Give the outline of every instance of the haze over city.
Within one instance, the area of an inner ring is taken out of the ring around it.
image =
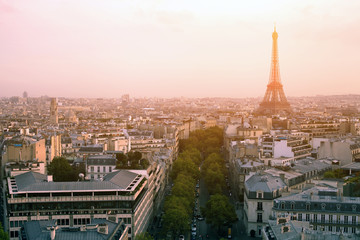
[[[118,97],[126,93],[136,97],[262,97],[269,79],[272,33],[275,21],[278,33],[280,69],[284,89],[288,96],[303,96],[359,93],[360,87],[358,62],[360,50],[360,16],[360,1],[234,1],[142,1],[47,1],[43,0],[29,1],[1,1],[0,5],[1,56],[0,61],[1,97],[18,96],[25,90],[32,96],[97,97]]]

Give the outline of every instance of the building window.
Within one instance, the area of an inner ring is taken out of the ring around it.
[[[354,211],[355,213],[356,209],[356,205],[352,205],[352,211]]]
[[[261,210],[262,212],[263,208],[263,203],[261,202],[257,202],[257,210]]]
[[[336,207],[337,207],[337,211],[340,211],[341,209],[341,204],[337,204]]]
[[[306,210],[309,211],[310,209],[310,203],[306,203]]]
[[[315,230],[317,230],[317,225],[314,225],[313,228]]]
[[[332,223],[333,221],[333,215],[329,215],[329,222]]]
[[[325,210],[326,205],[327,204],[323,203],[321,205],[322,210]]]
[[[298,213],[298,221],[302,221],[302,213]]]
[[[100,172],[100,166],[97,167],[97,172]]]
[[[291,205],[291,206],[292,211],[295,207],[295,203],[292,202]]]
[[[310,214],[306,214],[306,221],[310,221]]]
[[[356,216],[352,216],[352,224],[355,225],[356,223]]]
[[[19,233],[20,232],[16,231],[10,231],[10,238],[18,238],[19,236],[18,232]]]
[[[262,192],[258,192],[257,194],[257,198],[263,198],[263,193]]]
[[[321,216],[321,222],[324,223],[325,221],[325,215],[323,213]]]
[[[318,218],[317,220],[317,214],[314,214],[313,217],[313,221],[316,222],[317,222]]]
[[[110,165],[109,168],[109,172],[112,172],[112,169]]]
[[[92,165],[91,169],[91,172],[94,172],[94,167]]]
[[[328,226],[330,227],[328,228],[331,233],[332,231],[332,226]]]
[[[257,213],[257,222],[262,222],[262,213]]]
[[[343,231],[346,233],[348,233],[348,227],[344,227]]]
[[[103,172],[106,172],[106,167],[104,165],[103,169]]]
[[[356,228],[354,227],[352,227],[351,230],[352,233],[356,233]]]
[[[336,232],[340,232],[340,227],[338,225],[336,228]]]
[[[283,201],[281,204],[281,209],[285,209],[285,203]]]
[[[344,216],[344,223],[347,224],[348,224],[348,216]]]

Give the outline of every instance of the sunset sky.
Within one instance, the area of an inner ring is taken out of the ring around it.
[[[117,97],[127,93],[132,97],[260,97],[264,95],[269,77],[273,27],[275,21],[278,35],[280,70],[286,96],[305,96],[339,94],[360,94],[360,0],[354,0],[297,0],[257,0],[246,1],[234,0],[219,1],[205,0],[60,0],[0,0],[0,97],[19,96],[26,90],[30,96],[79,97]]]

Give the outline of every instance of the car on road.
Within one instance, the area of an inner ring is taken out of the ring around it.
[[[196,188],[199,188],[199,183],[197,183]]]
[[[194,225],[196,224],[192,225],[192,232],[195,232],[196,234],[196,225]]]
[[[197,218],[199,221],[203,221],[204,219],[204,218],[200,216]]]

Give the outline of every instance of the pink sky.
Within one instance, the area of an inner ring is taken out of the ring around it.
[[[126,93],[136,97],[146,96],[171,97],[259,97],[264,95],[269,77],[273,24],[277,24],[281,78],[287,96],[298,96],[322,94],[360,94],[360,1],[305,0],[251,1],[230,0],[226,1],[198,0],[145,0],[141,1],[129,0],[31,0],[0,0],[0,97],[19,95],[26,90],[30,96],[99,97],[118,97]]]

